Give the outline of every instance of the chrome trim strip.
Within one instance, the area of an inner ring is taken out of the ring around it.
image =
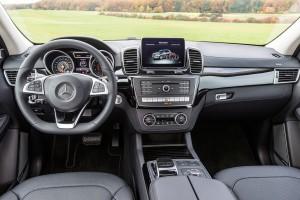
[[[294,83],[298,82],[300,75],[300,70],[295,68],[275,68],[274,71],[274,84],[283,84],[290,83]],[[277,70],[298,70],[298,73],[295,81],[291,81],[279,82],[279,71]]]
[[[44,86],[44,82],[48,77],[49,76],[44,76],[46,77],[39,78],[25,84],[23,88],[23,93],[28,94],[37,94],[44,95],[45,93]],[[40,81],[41,82],[42,90],[41,92],[32,91],[28,90],[28,86],[32,83],[37,81]]]
[[[46,64],[46,61],[45,61],[48,56],[52,53],[54,52],[58,52],[68,57],[72,60],[73,66],[73,72],[75,67],[73,59],[65,52],[60,50],[50,50],[52,51],[48,51],[44,56],[43,59],[43,63],[46,70],[49,74],[53,74],[53,63],[54,59],[53,59],[51,63],[51,67],[52,73]],[[60,56],[58,56],[54,58],[56,58]]]
[[[101,80],[96,79],[92,77],[89,78],[91,78],[93,82],[92,87],[90,92],[90,96],[95,96],[108,95],[107,81],[105,79]],[[93,92],[94,85],[96,85],[94,84],[98,83],[102,85],[103,87],[104,85],[104,92],[99,92],[97,93]]]
[[[78,123],[80,118],[84,111],[86,107],[89,103],[91,101],[88,101],[83,107],[80,111],[79,113],[76,117],[75,121],[72,123],[64,123],[66,124],[58,122],[57,113],[56,109],[54,107],[55,120],[57,127],[61,129],[71,129],[75,127],[76,127],[76,126]]]
[[[14,86],[16,85],[11,83],[9,78],[8,77],[7,72],[10,71],[17,72],[18,74],[18,70],[4,70],[4,76],[6,80],[6,81],[10,86]],[[16,77],[17,77],[17,76],[16,75]]]
[[[122,49],[121,58],[122,66],[124,74],[130,75],[134,75],[139,74],[139,73],[141,66],[141,58],[139,50],[139,47],[137,46],[132,46],[134,47],[130,47]],[[136,49],[137,51],[137,73],[128,73],[125,71],[124,60],[124,53],[129,50],[133,50],[131,49]]]
[[[200,49],[198,48],[192,47],[188,47],[186,51],[187,51],[187,65],[188,65],[187,67],[189,68],[189,72],[192,74],[202,74],[204,70],[204,57]],[[197,73],[192,73],[191,70],[190,61],[190,57],[189,50],[194,50],[199,52],[201,56],[202,62],[202,67],[201,72]]]

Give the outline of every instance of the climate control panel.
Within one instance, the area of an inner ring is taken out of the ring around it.
[[[154,113],[149,113],[145,115],[143,119],[143,123],[147,126],[161,126],[178,125],[185,125],[188,119],[187,115],[183,113],[158,113],[152,114]]]

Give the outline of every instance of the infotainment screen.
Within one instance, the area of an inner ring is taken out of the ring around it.
[[[183,68],[185,63],[185,43],[184,39],[178,38],[143,38],[142,41],[142,64],[143,68],[160,69],[172,69]]]

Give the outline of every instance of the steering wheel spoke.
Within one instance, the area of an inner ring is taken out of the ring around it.
[[[100,80],[95,78],[92,78],[93,83],[92,86],[90,93],[91,98],[92,97],[99,96],[103,96],[108,95],[108,91],[107,82],[105,79]]]
[[[63,129],[71,129],[75,128],[79,121],[85,109],[89,102],[87,102],[79,111],[72,113],[61,112],[57,110],[54,107],[54,110],[55,122],[58,128]],[[68,119],[69,117],[69,121]]]
[[[44,83],[47,77],[47,76],[43,77],[42,77],[29,82],[24,85],[23,89],[23,93],[26,94],[33,94],[44,95],[45,93],[44,87]]]

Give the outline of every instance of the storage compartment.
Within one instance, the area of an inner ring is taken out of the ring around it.
[[[272,116],[280,111],[286,104],[290,98],[292,94],[292,88],[293,88],[291,84],[283,84],[281,85],[270,85],[258,86],[244,87],[228,88],[212,90],[207,93],[204,109],[200,115],[208,119],[240,119],[264,119],[268,117]]]
[[[194,176],[174,176],[170,177],[159,178],[151,184],[149,194],[150,192],[150,200],[210,200],[236,200],[236,198],[228,188],[221,182],[216,180],[198,177]]]
[[[144,158],[146,162],[148,161],[155,160],[162,157],[164,158],[185,159],[192,159],[193,157],[187,146],[185,135],[186,134],[165,134],[161,135],[153,134],[150,134],[146,135],[142,135],[143,149]]]

